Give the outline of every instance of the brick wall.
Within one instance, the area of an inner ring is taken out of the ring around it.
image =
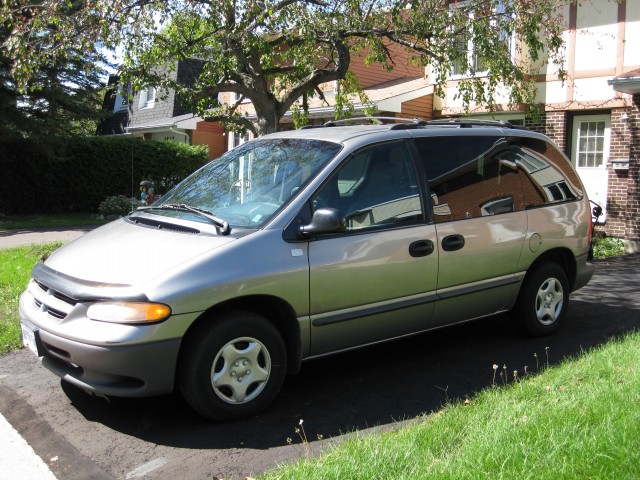
[[[614,170],[610,164],[608,167],[607,224],[604,230],[609,236],[620,237],[624,237],[626,225],[626,213],[628,178],[628,171],[624,170]],[[629,159],[629,121],[625,122],[622,117],[629,114],[628,109],[624,108],[613,109],[611,113],[611,126],[609,160],[625,159]]]
[[[640,93],[633,96],[632,106],[629,113],[629,119],[627,127],[629,131],[629,157],[630,161],[628,174],[626,216],[625,240],[627,244],[628,251],[638,251],[640,248],[640,142]]]
[[[525,126],[532,130],[546,135],[555,142],[562,151],[567,152],[567,127],[568,123],[567,112],[563,111],[553,112],[544,112],[536,123],[529,119],[525,119]]]

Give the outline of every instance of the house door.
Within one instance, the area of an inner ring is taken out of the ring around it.
[[[610,132],[610,114],[604,115],[592,115],[574,116],[573,121],[573,127],[571,159],[584,185],[590,200],[599,204],[603,209],[603,215],[598,219],[602,222],[606,220],[607,187],[608,181],[607,165],[609,156]]]

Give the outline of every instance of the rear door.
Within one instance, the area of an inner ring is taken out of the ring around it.
[[[457,136],[424,137],[415,139],[423,167],[428,179],[439,252],[439,271],[437,287],[438,300],[433,317],[433,326],[444,325],[487,315],[509,308],[515,299],[522,276],[516,273],[527,230],[527,215],[524,209],[524,200],[516,163],[513,158],[513,150],[501,136],[471,135]]]
[[[352,156],[318,193],[314,200],[315,208],[327,207],[339,209],[346,218],[347,228],[345,232],[312,240],[309,245],[311,323],[311,356],[374,342],[428,329],[433,307],[438,268],[435,226],[426,224],[415,167],[404,142],[393,142],[370,147]]]

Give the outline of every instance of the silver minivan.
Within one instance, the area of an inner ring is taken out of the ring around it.
[[[42,364],[66,381],[96,395],[134,397],[164,394],[178,388],[189,404],[204,416],[221,422],[257,414],[275,400],[287,373],[298,373],[302,361],[508,311],[523,333],[536,336],[554,333],[565,317],[570,293],[586,284],[594,272],[588,260],[591,240],[591,214],[585,190],[569,161],[546,136],[498,122],[457,121],[440,123],[409,122],[386,125],[327,125],[265,136],[239,146],[195,172],[153,204],[91,232],[38,262],[19,304],[24,343],[42,359]]]

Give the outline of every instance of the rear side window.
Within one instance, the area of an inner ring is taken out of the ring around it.
[[[433,209],[434,221],[438,223],[508,213],[524,209],[525,205],[523,191],[520,183],[517,164],[512,157],[513,148],[502,137],[476,136],[419,137],[415,140],[428,181]]]
[[[542,140],[523,138],[522,143],[515,160],[518,165],[525,198],[525,208],[533,208],[555,203],[581,199],[583,195],[581,184],[577,175],[564,155],[552,145]]]

